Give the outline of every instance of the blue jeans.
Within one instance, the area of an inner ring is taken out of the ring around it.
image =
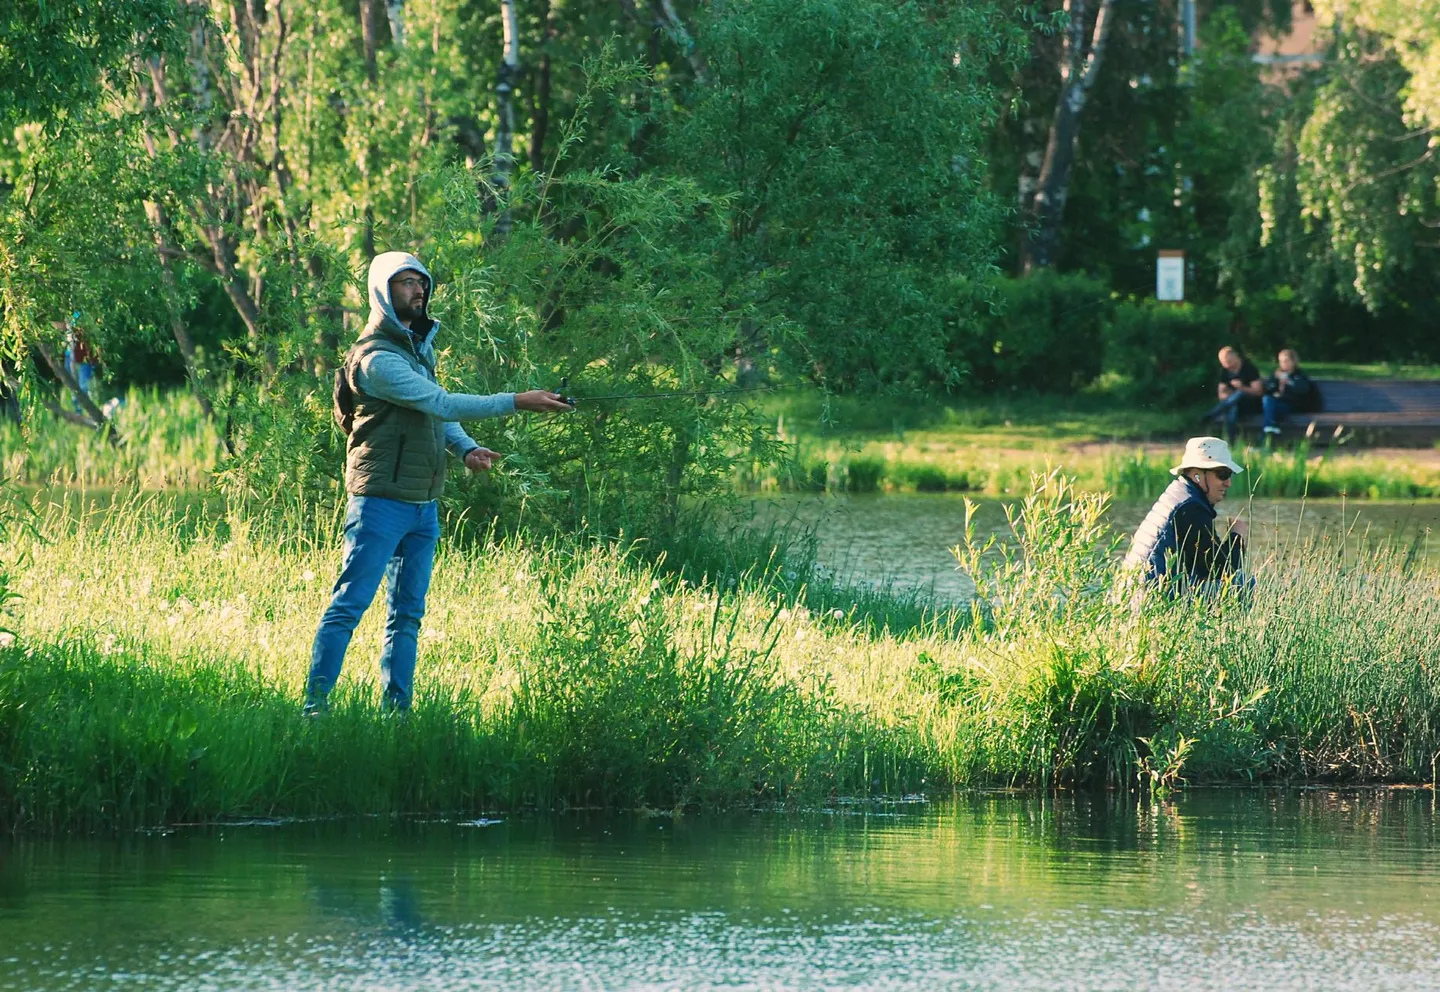
[[[68,370],[82,392],[89,395],[94,379],[94,367],[91,363],[85,362],[78,363],[70,362]],[[72,404],[76,412],[83,412],[82,407],[78,398],[73,398]]]
[[[1290,404],[1282,398],[1267,394],[1263,398],[1264,427],[1278,427],[1283,420],[1287,419],[1292,411]]]
[[[1238,420],[1240,416],[1253,411],[1257,404],[1254,397],[1237,390],[1216,404],[1206,415],[1207,419],[1219,419],[1223,421],[1227,436],[1233,438],[1238,428]]]
[[[380,661],[383,702],[389,708],[406,709],[411,705],[419,628],[424,611],[439,534],[437,502],[414,504],[390,499],[351,495],[345,520],[342,567],[330,602],[321,619],[312,650],[312,662],[306,689],[306,710],[321,709],[340,672],[354,630],[376,594],[383,575],[387,584],[387,617]]]

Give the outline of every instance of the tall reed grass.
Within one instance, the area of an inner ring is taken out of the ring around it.
[[[77,518],[49,508],[32,534],[10,533],[3,558],[26,562],[14,579],[16,642],[0,649],[0,815],[12,830],[62,831],[242,815],[319,815],[575,804],[666,807],[937,790],[976,784],[1174,787],[1186,781],[1281,779],[1432,780],[1440,747],[1440,599],[1436,575],[1397,555],[1357,555],[1339,543],[1294,546],[1252,566],[1258,581],[1251,599],[1132,600],[1117,569],[1100,497],[1052,474],[1014,507],[1010,540],[956,549],[980,590],[965,619],[897,610],[894,621],[833,585],[817,601],[792,563],[755,563],[758,549],[641,555],[637,546],[508,540],[452,542],[441,551],[422,641],[417,707],[407,720],[379,712],[374,665],[382,618],[373,612],[359,628],[332,714],[313,723],[298,715],[310,641],[337,562],[329,543],[280,545],[234,526],[176,526],[174,512],[154,498]]]
[[[1021,495],[1029,488],[1031,475],[1061,468],[1083,489],[1125,499],[1153,499],[1173,479],[1169,472],[1181,445],[1170,455],[1116,444],[1098,458],[1093,450],[1013,450],[1003,447],[953,447],[900,440],[870,440],[854,446],[797,437],[792,443],[788,461],[769,466],[745,466],[737,475],[737,487],[743,490],[841,493],[900,492],[965,492],[995,495]],[[1303,443],[1288,447],[1239,444],[1235,453],[1248,470],[1242,480],[1251,496],[1279,498],[1344,496],[1357,499],[1440,498],[1440,471],[1428,463],[1357,453],[1334,456]]]
[[[112,421],[123,442],[118,446],[96,431],[59,420],[42,410],[30,409],[22,425],[0,420],[0,477],[12,482],[36,486],[103,487],[138,487],[146,489],[195,489],[208,486],[224,450],[216,426],[203,413],[194,397],[187,392],[150,389],[127,392]]]
[[[962,492],[1017,496],[1027,491],[1032,474],[1062,467],[1083,488],[1122,498],[1153,498],[1169,481],[1170,456],[1117,445],[1101,457],[1056,447],[1057,437],[1037,440],[1019,428],[1021,436],[998,435],[989,443],[954,444],[932,434],[822,440],[807,434],[789,435],[780,433],[788,442],[788,458],[738,465],[734,481],[739,491],[869,492]],[[0,420],[0,479],[32,486],[79,489],[209,490],[225,471],[224,450],[217,430],[188,392],[137,390],[128,393],[114,420],[125,443],[117,448],[97,433],[33,410],[23,426]],[[1268,497],[1440,498],[1440,470],[1418,462],[1355,453],[1336,458],[1303,443],[1295,447],[1239,446],[1252,495]],[[245,516],[285,526],[302,522],[307,531],[331,522],[312,519],[319,495],[338,508],[344,499],[333,479],[302,479],[297,476],[261,494],[231,484],[226,490],[232,500],[245,498]],[[979,408],[948,412],[945,429],[994,429],[995,412]],[[1091,437],[1100,419],[1070,423],[1077,437]],[[1064,425],[1049,432],[1064,437]]]
[[[1407,499],[1440,497],[1440,470],[1427,465],[1360,453],[1337,456],[1326,450],[1316,451],[1307,441],[1290,447],[1241,444],[1234,449],[1237,458],[1247,471],[1240,478],[1244,491],[1261,498],[1346,497],[1357,499]],[[1120,498],[1154,498],[1170,483],[1173,459],[1137,450],[1130,453],[1114,452],[1104,460],[1097,488]]]

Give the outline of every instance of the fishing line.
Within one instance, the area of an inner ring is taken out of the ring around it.
[[[800,385],[763,385],[748,387],[733,387],[705,390],[676,390],[603,394],[594,396],[576,396],[566,394],[569,376],[562,378],[558,387],[552,391],[573,408],[579,403],[606,402],[653,399],[696,398],[723,395],[732,395],[763,392],[777,392],[807,388]]]
[[[757,392],[771,392],[803,388],[798,386],[787,386],[765,385],[750,387],[737,387],[708,390],[690,390],[604,394],[596,396],[586,396],[573,398],[587,402],[677,398],[688,397],[704,397],[718,395],[730,395]]]

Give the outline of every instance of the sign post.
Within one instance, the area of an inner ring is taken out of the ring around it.
[[[1182,302],[1184,298],[1185,264],[1185,254],[1183,250],[1160,249],[1158,253],[1156,272],[1156,299],[1161,301]]]

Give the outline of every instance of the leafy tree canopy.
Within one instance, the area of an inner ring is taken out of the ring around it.
[[[1403,87],[1407,110],[1414,119],[1432,127],[1440,125],[1440,13],[1433,4],[1422,0],[1316,0],[1315,9],[1323,24],[1342,30],[1361,29],[1381,35],[1410,77]]]
[[[49,120],[63,112],[81,107],[96,100],[107,73],[126,68],[131,58],[157,55],[175,45],[174,31],[184,15],[175,0],[9,0],[0,7],[0,109],[0,124]]]

